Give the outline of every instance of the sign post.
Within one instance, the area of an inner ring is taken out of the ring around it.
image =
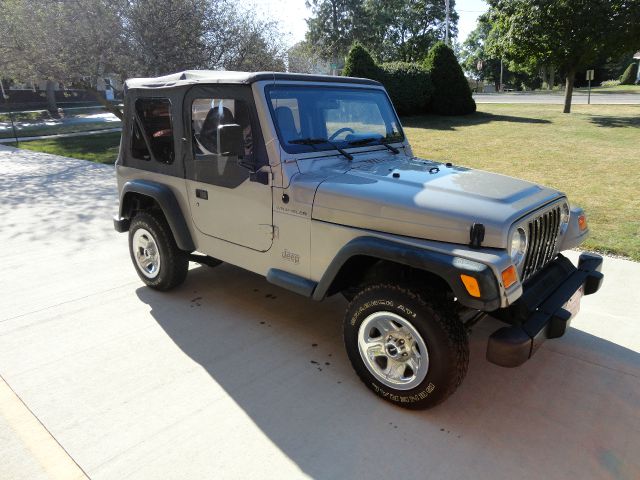
[[[594,70],[592,69],[586,71],[586,79],[588,82],[588,104],[590,105],[591,86],[591,82],[594,78]]]

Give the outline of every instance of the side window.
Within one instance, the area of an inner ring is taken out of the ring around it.
[[[192,143],[194,155],[197,158],[209,155],[217,155],[217,130],[220,125],[237,124],[241,126],[243,131],[244,153],[243,159],[249,162],[254,162],[254,146],[249,105],[244,101],[235,99],[205,98],[195,98],[192,103],[192,128],[193,136]]]
[[[136,120],[134,120],[131,149],[132,157],[148,161],[152,156],[159,162],[167,164],[173,163],[174,157],[174,144],[170,101],[165,98],[140,98],[135,101]]]

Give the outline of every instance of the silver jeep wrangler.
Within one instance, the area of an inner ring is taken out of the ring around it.
[[[120,205],[113,224],[118,232],[128,231],[131,260],[144,284],[165,291],[184,282],[190,261],[214,266],[224,261],[265,276],[268,282],[318,301],[340,292],[349,302],[344,321],[344,344],[357,375],[379,396],[404,408],[430,408],[446,399],[459,386],[467,370],[469,355],[467,330],[487,314],[506,323],[489,337],[486,355],[490,362],[510,368],[529,359],[544,340],[562,336],[579,306],[581,296],[595,293],[602,283],[601,257],[583,252],[577,268],[559,252],[578,246],[589,234],[585,217],[561,192],[513,178],[415,157],[384,86],[368,79],[276,73],[188,71],[157,78],[132,79],[126,82],[125,118],[117,170]]]

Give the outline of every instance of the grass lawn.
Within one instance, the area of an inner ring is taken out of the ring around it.
[[[113,133],[95,134],[83,136],[55,138],[20,142],[19,148],[43,152],[63,156],[93,161],[98,163],[113,164],[117,158],[120,140],[120,132],[111,132]],[[16,146],[14,142],[11,146]]]
[[[640,105],[573,105],[571,114],[562,114],[560,105],[480,104],[475,115],[459,117],[442,117],[432,116],[405,118],[403,123],[416,155],[423,157],[496,172],[526,179],[556,188],[566,193],[572,203],[582,206],[587,212],[591,235],[584,247],[607,253],[621,254],[640,261]]]
[[[603,87],[592,87],[592,93],[605,94],[614,94],[633,93],[640,94],[640,85],[617,85],[619,86]],[[587,92],[589,88],[583,87],[583,88],[575,89],[581,92]]]

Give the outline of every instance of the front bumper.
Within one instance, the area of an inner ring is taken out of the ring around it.
[[[579,311],[581,296],[597,292],[602,284],[603,276],[601,272],[602,257],[587,252],[580,255],[577,269],[566,257],[560,255],[525,285],[522,297],[499,316],[513,326],[500,328],[490,336],[487,347],[486,358],[491,362],[504,367],[516,367],[528,360],[546,339],[558,338],[564,334],[572,319]]]

